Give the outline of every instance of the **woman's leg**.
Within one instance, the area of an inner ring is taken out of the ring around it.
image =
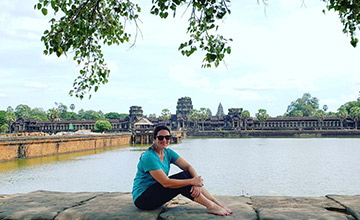
[[[160,207],[167,202],[179,194],[181,194],[186,197],[206,207],[208,212],[213,214],[220,215],[227,215],[232,214],[224,208],[217,204],[216,199],[211,196],[207,191],[202,189],[200,196],[194,199],[191,195],[190,191],[192,187],[191,185],[185,187],[177,188],[167,188],[163,187],[160,183],[156,183],[149,187],[141,196],[136,199],[135,204],[139,209],[148,210],[152,210]],[[185,179],[192,178],[190,174],[186,171],[171,176],[168,178],[179,179]],[[215,201],[212,201],[210,198],[214,199]],[[205,197],[208,196],[209,198]]]
[[[136,199],[135,204],[139,209],[148,210],[152,210],[160,207],[167,202],[179,194],[181,194],[186,197],[192,200],[194,200],[194,199],[191,195],[190,191],[192,186],[190,185],[185,187],[177,188],[167,188],[163,187],[160,183],[155,183],[143,192],[141,196],[140,196]],[[189,174],[185,172],[181,172],[181,173],[176,174],[169,177],[169,178],[178,179],[186,179],[191,178],[190,174]]]
[[[224,206],[218,201],[203,187],[202,186],[200,196],[194,199],[191,195],[190,191],[186,191],[183,195],[206,207],[208,212],[213,214],[222,215],[228,215],[232,213],[232,211]],[[192,178],[191,174],[189,172],[185,171],[180,173],[179,173],[169,177],[169,178],[180,179],[187,179]]]
[[[201,190],[201,192],[205,197],[213,202],[219,206],[223,208],[228,212],[231,214],[232,212],[233,214],[232,210],[224,206],[222,203],[215,199],[215,197],[214,197],[207,191],[205,187],[202,187]]]

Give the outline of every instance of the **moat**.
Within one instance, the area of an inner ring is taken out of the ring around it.
[[[353,138],[232,138],[206,138],[202,139],[184,139],[182,143],[170,146],[195,167],[205,180],[206,187],[213,193],[217,195],[251,195],[323,196],[327,194],[339,194],[352,195],[359,194],[360,172],[360,162],[357,157],[360,152],[360,139]],[[113,148],[62,155],[20,160],[0,163],[0,194],[5,194],[43,190],[76,192],[85,191],[95,192],[99,191],[122,192],[131,192],[132,183],[136,170],[136,165],[141,154],[148,146],[143,145],[117,148]],[[172,173],[177,172],[177,167],[172,167]]]

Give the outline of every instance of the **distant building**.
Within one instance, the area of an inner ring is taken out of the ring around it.
[[[204,130],[240,130],[249,129],[258,130],[262,129],[267,130],[304,130],[327,129],[341,129],[341,122],[339,118],[335,117],[326,117],[322,122],[313,117],[269,117],[264,123],[263,127],[257,118],[249,118],[245,120],[241,116],[243,108],[229,108],[227,115],[222,115],[221,112],[222,107],[220,102],[217,116],[209,116],[204,122]],[[84,130],[95,130],[95,124],[96,120],[83,120],[55,121],[53,122],[30,118],[19,118],[10,126],[14,132],[44,132],[49,133],[56,132]],[[160,117],[156,118],[144,118],[143,113],[142,106],[131,106],[129,112],[129,117],[108,120],[112,126],[111,132],[131,132],[135,130],[149,130],[158,125],[164,125],[165,123]],[[176,114],[171,115],[170,122],[170,126],[172,130],[192,130],[197,129],[194,122],[189,119],[190,111],[194,108],[190,97],[183,97],[178,99],[176,110]],[[350,117],[343,122],[344,129],[355,129],[355,123]]]

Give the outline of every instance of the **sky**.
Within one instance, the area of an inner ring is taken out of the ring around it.
[[[234,40],[230,44],[232,52],[218,68],[201,68],[204,52],[198,51],[190,57],[182,56],[178,49],[180,43],[187,41],[187,17],[180,10],[176,18],[161,19],[150,14],[151,1],[141,4],[142,8],[140,28],[142,33],[136,40],[136,45],[130,49],[130,44],[107,46],[103,47],[105,59],[111,71],[108,84],[102,85],[96,93],[92,93],[92,98],[79,99],[68,95],[80,68],[73,60],[71,55],[67,57],[47,56],[43,54],[44,46],[40,40],[42,34],[49,26],[50,17],[42,15],[40,11],[34,10],[35,0],[0,0],[0,110],[6,110],[8,106],[15,107],[20,104],[47,109],[55,107],[55,102],[60,102],[66,105],[75,104],[77,113],[80,109],[108,112],[128,113],[130,106],[141,105],[145,115],[153,114],[160,115],[162,110],[166,108],[175,115],[177,100],[181,97],[191,97],[194,108],[208,107],[215,115],[220,101],[226,114],[229,108],[242,108],[249,111],[252,117],[260,109],[266,109],[270,116],[282,115],[287,111],[287,106],[305,93],[309,93],[320,100],[320,106],[327,105],[330,111],[336,112],[340,105],[358,99],[360,82],[359,66],[360,48],[354,48],[349,44],[350,38],[342,32],[342,25],[337,15],[332,12],[322,12],[325,7],[324,1],[305,1],[305,7],[300,0],[269,0],[266,7],[255,0],[247,1],[232,1],[230,8],[232,13],[220,22],[219,33]],[[134,33],[133,26],[129,25],[127,31]]]

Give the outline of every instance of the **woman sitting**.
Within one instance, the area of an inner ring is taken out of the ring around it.
[[[165,126],[159,126],[155,128],[153,133],[154,143],[146,152],[142,154],[138,163],[136,176],[134,180],[133,190],[132,194],[134,203],[137,208],[144,210],[152,210],[158,208],[179,194],[180,194],[206,207],[208,212],[213,214],[225,216],[229,215],[233,212],[223,205],[212,196],[203,186],[203,181],[200,175],[199,177],[194,168],[174,151],[168,148],[170,140],[170,129]],[[184,171],[168,177],[171,162],[173,163]]]

